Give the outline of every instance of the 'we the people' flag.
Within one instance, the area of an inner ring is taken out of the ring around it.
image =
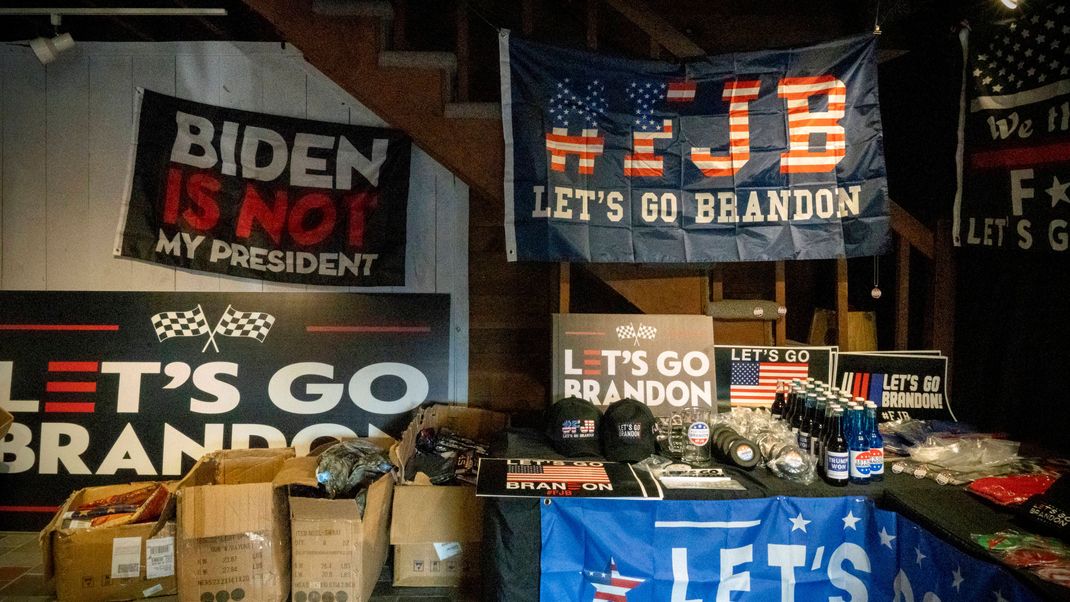
[[[1070,8],[1065,0],[1024,4],[1020,15],[1015,19],[960,34],[967,57],[963,99],[964,154],[959,192],[956,198],[953,238],[956,245],[1043,252],[1066,252],[1070,247],[1070,55]]]
[[[505,141],[505,229],[508,261],[654,262],[692,262],[812,259],[873,255],[885,249],[890,223],[878,101],[874,36],[868,35],[795,49],[711,56],[683,65],[664,62],[628,60],[527,42],[504,32],[500,38],[503,126]]]

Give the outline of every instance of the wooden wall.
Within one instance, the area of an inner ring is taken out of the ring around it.
[[[468,187],[418,148],[413,151],[410,186],[406,286],[357,289],[281,284],[194,272],[111,256],[126,174],[132,125],[134,92],[137,86],[209,104],[339,123],[380,126],[387,124],[307,63],[295,49],[272,43],[182,42],[178,43],[81,43],[45,68],[25,45],[6,44],[0,48],[0,290],[234,291],[275,292],[312,290],[450,293],[452,302],[450,388],[452,401],[467,400],[468,296],[467,251]]]

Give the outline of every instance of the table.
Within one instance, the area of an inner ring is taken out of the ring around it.
[[[746,471],[726,466],[725,471],[746,487],[746,491],[696,490],[665,489],[665,499],[700,500],[724,500],[781,496],[814,498],[819,497],[864,496],[874,500],[880,508],[896,511],[972,556],[991,562],[996,561],[970,539],[971,533],[989,533],[1008,528],[1022,528],[1014,524],[1012,514],[967,492],[961,487],[940,485],[930,480],[889,472],[883,482],[865,485],[831,486],[821,481],[803,485],[779,479],[763,469]],[[482,591],[485,600],[535,601],[539,599],[539,562],[541,551],[540,500],[536,498],[487,498],[484,508],[484,528],[482,550]],[[539,432],[528,429],[513,429],[504,432],[492,448],[492,456],[504,458],[562,459]],[[1068,590],[1037,578],[1030,573],[1006,567],[1043,599],[1070,599]]]

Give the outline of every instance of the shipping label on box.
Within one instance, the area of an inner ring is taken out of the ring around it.
[[[345,592],[346,597],[354,600],[358,599],[359,553],[359,523],[350,521],[296,520],[292,524],[292,587],[295,600],[303,595],[311,597],[315,594],[322,598],[324,593],[332,593],[338,599],[338,592]]]
[[[274,536],[271,532],[252,532],[182,541],[180,553],[182,560],[179,585],[182,600],[208,600],[210,595],[212,600],[279,600],[280,576],[273,566]]]
[[[476,575],[479,563],[479,545],[476,541],[458,544],[462,552],[442,560],[439,557],[434,544],[417,544],[395,545],[394,577],[393,585],[401,587],[447,587],[456,586],[466,579]]]

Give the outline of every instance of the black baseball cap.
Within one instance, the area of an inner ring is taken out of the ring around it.
[[[576,397],[568,397],[558,401],[547,411],[546,432],[557,452],[566,457],[601,457],[600,435],[599,430],[602,417],[601,412],[589,401]]]
[[[635,399],[625,398],[613,403],[606,409],[602,424],[603,444],[607,461],[638,462],[655,453],[655,419],[649,407]]]

